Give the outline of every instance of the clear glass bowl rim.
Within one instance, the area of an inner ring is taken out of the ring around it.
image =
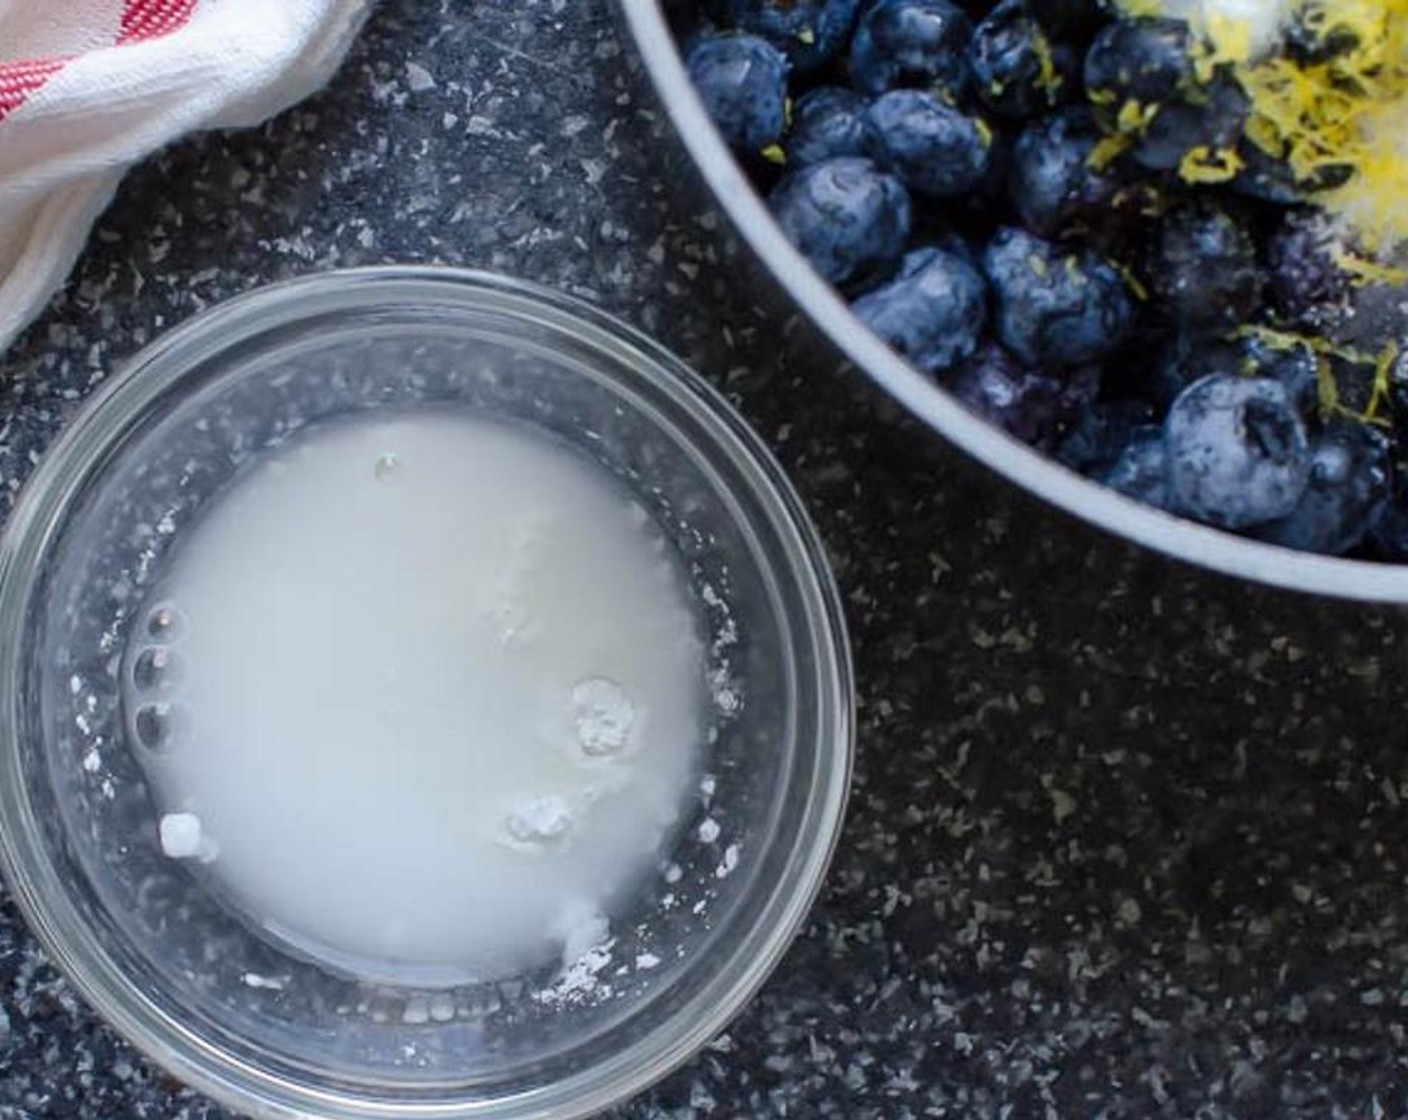
[[[591,1115],[634,1095],[689,1059],[736,1015],[772,972],[802,924],[822,884],[842,826],[854,752],[854,682],[843,607],[819,536],[796,492],[768,448],[716,389],[650,337],[582,300],[531,283],[488,272],[440,266],[379,266],[324,272],[257,288],[198,313],[150,343],[99,388],[59,434],[21,492],[0,537],[0,634],[19,635],[36,580],[63,513],[124,432],[195,366],[271,329],[296,323],[313,311],[415,305],[416,293],[441,305],[492,311],[572,336],[611,358],[618,378],[643,380],[705,428],[717,453],[744,475],[784,547],[779,572],[795,582],[813,641],[803,663],[814,664],[819,707],[814,788],[780,890],[775,882],[763,920],[748,931],[722,968],[660,1026],[601,1064],[518,1097],[399,1103],[351,1096],[289,1081],[243,1063],[162,1014],[130,983],[93,934],[63,887],[25,794],[14,718],[22,667],[18,641],[0,642],[0,869],[33,934],[90,1005],[132,1043],[183,1081],[247,1115],[259,1117],[323,1117],[345,1120],[565,1118]]]

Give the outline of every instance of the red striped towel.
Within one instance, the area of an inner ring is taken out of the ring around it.
[[[364,15],[368,0],[0,0],[0,350],[38,313],[69,272],[97,215],[105,208],[126,168],[182,134],[196,129],[253,125],[303,98],[325,82],[341,60]]]

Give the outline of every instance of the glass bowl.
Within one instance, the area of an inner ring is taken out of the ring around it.
[[[104,1017],[175,1075],[249,1115],[355,1118],[585,1116],[635,1093],[691,1056],[742,1007],[780,958],[818,890],[841,824],[853,750],[852,681],[841,607],[819,542],[796,496],[764,447],[717,393],[649,339],[576,300],[494,276],[446,268],[380,268],[319,275],[255,291],[202,314],[148,347],[76,416],[33,475],[0,541],[0,862],[17,902],[52,957]],[[669,851],[611,922],[613,939],[587,957],[499,980],[420,988],[359,979],[285,952],[219,904],[182,862],[163,857],[152,799],[125,734],[118,679],[122,650],[171,548],[249,461],[313,425],[355,414],[416,409],[514,419],[564,440],[624,483],[671,543],[695,593],[714,690],[701,775]]]

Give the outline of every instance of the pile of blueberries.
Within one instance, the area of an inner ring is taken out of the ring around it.
[[[1395,355],[1396,320],[1369,339],[1351,337],[1365,277],[1351,271],[1313,192],[1336,183],[1305,183],[1244,138],[1250,100],[1226,68],[1199,76],[1193,29],[1177,19],[1126,14],[1111,0],[673,0],[667,4],[697,91],[789,238],[881,338],[990,422],[1073,468],[1143,502],[1201,522],[1297,549],[1408,563],[1408,442],[1394,438],[1394,410],[1408,423],[1408,379]],[[1305,28],[1285,50],[1341,50]]]

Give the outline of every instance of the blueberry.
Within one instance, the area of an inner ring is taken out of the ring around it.
[[[974,352],[986,318],[986,287],[980,274],[965,257],[936,248],[921,248],[907,253],[897,278],[858,299],[852,309],[870,328],[918,368],[931,375],[945,371]]]
[[[762,39],[743,33],[700,38],[689,51],[686,62],[690,76],[709,114],[729,145],[738,152],[751,155],[779,141],[786,126],[787,62],[783,55]]]
[[[810,91],[797,101],[786,146],[788,165],[795,169],[840,156],[871,156],[879,149],[874,132],[865,114],[867,101],[851,89],[823,85]]]
[[[1389,441],[1385,435],[1366,423],[1342,418],[1331,423],[1311,442],[1309,478],[1301,497],[1287,516],[1258,527],[1255,536],[1291,548],[1339,556],[1360,544],[1381,515],[1390,497]]]
[[[859,287],[888,277],[898,264],[910,232],[911,216],[909,197],[902,183],[864,158],[843,157],[820,162],[787,175],[774,189],[768,201],[783,232],[825,279],[842,286]]]
[[[1067,46],[1052,43],[1025,0],[1003,0],[975,29],[968,48],[968,59],[975,91],[984,104],[998,116],[1011,119],[1026,118],[1048,110],[1071,98],[1077,87],[1075,54]]]
[[[1282,383],[1292,404],[1304,419],[1314,416],[1319,406],[1320,361],[1316,353],[1307,342],[1292,338],[1252,333],[1219,339],[1201,335],[1178,334],[1164,349],[1143,381],[1143,388],[1154,402],[1165,408],[1191,383],[1212,374],[1268,378]]]
[[[1343,186],[1354,177],[1354,167],[1348,163],[1323,163],[1303,178],[1298,178],[1292,167],[1283,159],[1268,154],[1244,137],[1237,145],[1237,156],[1241,165],[1229,184],[1233,191],[1248,197],[1282,206],[1290,206],[1301,203],[1318,192],[1331,191]]]
[[[1141,501],[1156,508],[1167,509],[1169,505],[1166,448],[1162,429],[1154,425],[1146,425],[1135,430],[1114,464],[1098,478],[1104,484],[1127,496]]]
[[[1361,43],[1360,34],[1350,25],[1337,21],[1337,7],[1330,5],[1307,5],[1302,9],[1292,12],[1285,26],[1285,52],[1302,67],[1324,65],[1359,47]]]
[[[1099,477],[1111,470],[1140,431],[1154,424],[1156,418],[1153,408],[1146,402],[1128,398],[1119,398],[1112,400],[1091,401],[1074,418],[1070,428],[1055,450],[1055,457],[1065,465],[1082,473]]]
[[[1069,109],[1050,114],[1022,131],[1015,144],[1009,179],[1010,198],[1023,222],[1033,230],[1049,237],[1079,219],[1090,216],[1109,201],[1119,186],[1114,175],[1091,168],[1091,155],[1101,137],[1087,109]]]
[[[939,90],[955,97],[962,92],[966,76],[965,52],[972,30],[971,21],[961,8],[947,0],[878,0],[863,13],[852,41],[849,63],[853,84],[862,92],[873,95],[898,87],[913,87]]]
[[[1370,554],[1376,559],[1394,563],[1408,563],[1408,489],[1404,488],[1400,475],[1390,487],[1390,495],[1370,524],[1365,543]]]
[[[787,57],[799,75],[812,73],[834,60],[849,39],[859,6],[859,0],[724,0],[719,6],[724,23],[766,39]]]
[[[1171,507],[1177,512],[1221,528],[1242,529],[1290,515],[1305,491],[1310,473],[1310,456],[1305,428],[1281,383],[1265,378],[1211,375],[1191,384],[1172,404],[1164,428]]]
[[[1212,373],[1239,373],[1239,358],[1235,342],[1212,339],[1202,335],[1194,336],[1179,332],[1168,336],[1151,349],[1155,359],[1145,365],[1124,370],[1123,386],[1142,395],[1164,411],[1189,384]]]
[[[1186,327],[1227,330],[1248,320],[1261,302],[1261,276],[1252,239],[1245,229],[1223,210],[1204,206],[1184,206],[1169,213],[1163,222],[1154,266],[1150,268],[1154,286],[1168,311]]]
[[[1241,372],[1269,378],[1282,384],[1292,404],[1303,417],[1311,417],[1319,408],[1320,377],[1318,356],[1305,341],[1292,341],[1284,345],[1272,343],[1253,334],[1242,340],[1243,362]]]
[[[1184,159],[1197,152],[1209,153],[1216,165],[1220,159],[1226,167],[1232,166],[1231,157],[1217,153],[1234,153],[1249,112],[1250,102],[1242,87],[1229,74],[1218,74],[1211,82],[1183,100],[1160,106],[1138,130],[1138,139],[1131,151],[1132,157],[1146,168],[1157,171],[1184,170]]]
[[[1255,144],[1243,138],[1237,145],[1238,169],[1228,185],[1234,192],[1246,197],[1282,206],[1296,204],[1301,198],[1294,172],[1286,162],[1265,152]]]
[[[1173,170],[1194,148],[1226,149],[1236,144],[1249,111],[1249,102],[1239,83],[1225,70],[1218,70],[1207,84],[1199,81],[1192,58],[1193,35],[1184,21],[1159,17],[1116,19],[1094,38],[1084,60],[1084,81],[1088,95],[1106,129],[1123,133],[1133,140],[1132,154],[1137,161],[1152,170]]]
[[[896,90],[879,97],[870,107],[866,115],[884,155],[884,162],[914,191],[933,198],[948,198],[970,192],[985,178],[991,156],[992,134],[983,122],[948,105],[934,94],[917,90]]]
[[[1351,280],[1335,259],[1336,235],[1330,222],[1319,212],[1295,210],[1288,213],[1280,227],[1268,240],[1266,258],[1270,302],[1284,320],[1294,323],[1312,322],[1317,315],[1337,313],[1345,304],[1351,290]]]
[[[1155,17],[1118,19],[1106,25],[1091,43],[1084,61],[1084,80],[1088,95],[1111,126],[1115,124],[1121,109],[1127,102],[1142,106],[1162,105],[1178,100],[1195,78],[1191,49],[1193,39],[1189,26],[1181,20]]]
[[[1116,350],[1131,329],[1134,307],[1125,283],[1113,267],[1089,251],[1068,252],[1021,229],[1009,228],[999,231],[989,243],[983,258],[984,270],[997,298],[997,333],[1002,342],[1024,361],[1059,367],[1077,365],[1097,360]]]
[[[1059,379],[1027,366],[999,344],[990,341],[985,343],[945,381],[945,385],[971,411],[1025,443],[1041,448],[1049,446],[1068,410],[1063,399],[1063,385]]]

